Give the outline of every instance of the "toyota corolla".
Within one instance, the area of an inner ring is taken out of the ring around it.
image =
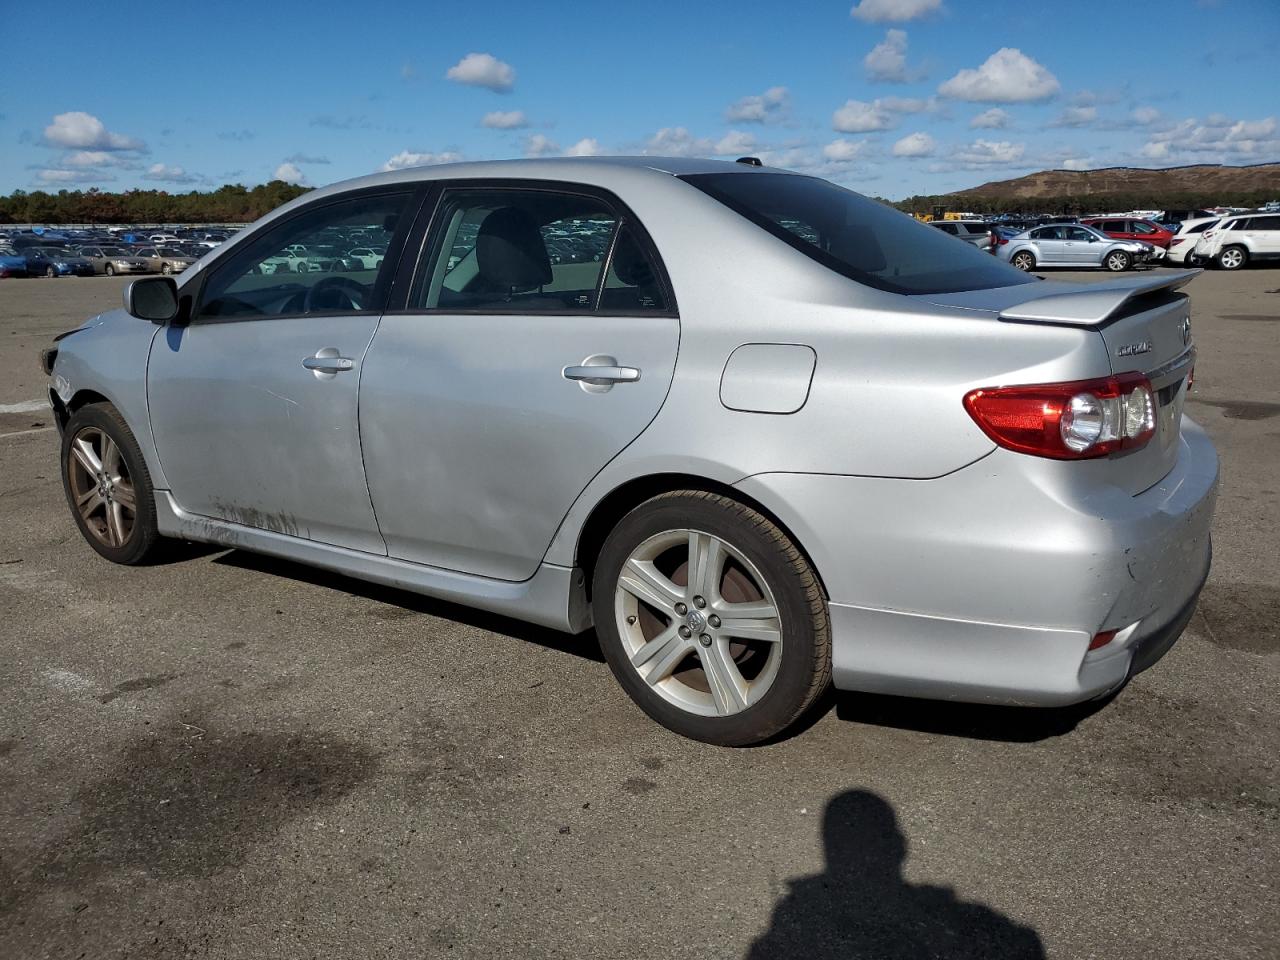
[[[67,500],[86,541],[107,560],[137,565],[173,537],[270,554],[574,632],[594,627],[613,674],[641,709],[674,731],[717,744],[743,745],[775,736],[797,721],[828,689],[1053,707],[1108,696],[1163,655],[1187,624],[1207,572],[1219,464],[1210,440],[1182,411],[1195,359],[1185,272],[1084,285],[1040,280],[874,201],[813,177],[740,163],[650,158],[501,161],[394,171],[309,192],[242,232],[181,275],[133,281],[122,308],[96,317],[45,352]],[[262,270],[296,245],[346,241],[387,250],[349,273]]]

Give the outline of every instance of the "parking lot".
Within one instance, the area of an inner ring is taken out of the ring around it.
[[[105,563],[82,540],[65,506],[49,412],[25,403],[46,395],[36,353],[53,335],[119,303],[124,278],[0,281],[0,644],[0,957],[522,957],[1027,957],[1105,957],[1275,957],[1280,938],[1280,502],[1280,269],[1206,272],[1189,285],[1199,357],[1189,412],[1212,434],[1224,463],[1212,575],[1188,632],[1168,656],[1100,710],[1024,711],[841,694],[796,736],[762,748],[729,751],[677,738],[641,715],[611,678],[591,634],[573,637],[268,558],[210,548],[190,549],[168,564],[131,569]],[[1113,278],[1099,273],[1058,275],[1090,283]]]

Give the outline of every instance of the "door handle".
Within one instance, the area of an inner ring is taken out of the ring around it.
[[[641,372],[638,368],[615,365],[580,365],[565,367],[561,373],[566,380],[580,381],[588,384],[600,386],[640,381]]]
[[[311,370],[327,372],[339,372],[353,369],[354,363],[353,359],[342,357],[308,357],[303,360],[303,366]]]

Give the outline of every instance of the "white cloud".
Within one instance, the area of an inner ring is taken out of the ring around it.
[[[108,151],[142,151],[146,149],[145,143],[140,140],[107,130],[102,121],[93,115],[78,111],[55,115],[52,123],[44,129],[44,139],[50,145],[72,149]]]
[[[79,182],[100,182],[113,180],[114,176],[89,170],[42,169],[37,172],[36,178],[39,182],[47,184],[65,184]]]
[[[1132,119],[1135,123],[1145,126],[1153,124],[1160,120],[1162,116],[1161,112],[1156,108],[1149,106],[1143,106],[1134,109],[1131,114]]]
[[[853,141],[841,138],[835,140],[823,147],[822,152],[824,159],[836,163],[845,163],[850,162],[859,157],[867,147],[867,141]]]
[[[661,128],[646,142],[645,153],[649,154],[669,156],[707,156],[713,152],[714,146],[708,139],[694,137],[687,128],[683,127]]]
[[[927,99],[915,98],[904,98],[892,96],[883,98],[879,98],[874,101],[875,106],[892,112],[907,113],[931,112],[939,109],[939,104],[936,97],[931,97]]]
[[[1063,169],[1075,171],[1086,170],[1091,168],[1093,164],[1090,158],[1067,158],[1062,165]]]
[[[1025,144],[1006,141],[991,141],[979,138],[971,144],[959,148],[950,154],[951,158],[961,164],[968,166],[977,166],[1011,164],[1021,160],[1025,152]]]
[[[481,122],[482,126],[494,129],[520,129],[529,126],[529,121],[523,111],[515,110],[511,111],[497,111],[486,113]]]
[[[507,92],[513,88],[515,80],[515,70],[508,64],[487,53],[477,53],[473,52],[468,54],[446,72],[446,78],[460,84],[483,87],[498,92]]]
[[[595,138],[583,138],[565,150],[564,155],[570,157],[591,157],[601,155],[603,152],[599,143]]]
[[[561,149],[559,145],[543,134],[537,133],[526,138],[524,145],[524,152],[526,157],[540,157],[560,155]]]
[[[735,155],[739,156],[751,153],[757,149],[759,145],[753,136],[747,133],[739,131],[730,131],[713,145],[713,152],[718,155]]]
[[[883,41],[872,48],[863,61],[868,76],[872,81],[902,83],[908,82],[908,73],[906,64],[907,34],[903,29],[889,29]]]
[[[402,151],[392,157],[379,168],[379,172],[386,172],[413,167],[459,162],[464,158],[459,153],[448,151],[438,153]]]
[[[1182,159],[1197,161],[1239,162],[1246,159],[1269,160],[1280,154],[1280,128],[1274,115],[1254,121],[1236,120],[1215,113],[1201,121],[1194,118],[1184,119],[1166,129],[1155,131],[1139,152],[1144,158],[1161,161]]]
[[[745,96],[734,103],[726,111],[726,119],[731,122],[749,122],[762,123],[778,119],[784,116],[789,105],[789,92],[786,87],[774,86],[759,95]]]
[[[1011,120],[1010,114],[1001,108],[993,107],[974,116],[969,124],[970,128],[977,129],[1002,129],[1008,126]]]
[[[173,166],[162,163],[156,163],[151,165],[143,175],[143,179],[175,183],[192,183],[197,182],[203,178],[188,172],[181,166]],[[285,164],[278,169],[273,179],[285,179],[289,182],[298,182],[298,180],[289,180],[279,174],[286,167],[293,167],[289,164]],[[299,181],[302,175],[298,173]],[[296,167],[292,169],[296,172]]]
[[[832,124],[834,130],[846,133],[862,133],[889,129],[895,124],[890,112],[878,102],[871,103],[850,99],[833,113]]]
[[[66,155],[61,162],[67,167],[85,168],[110,165],[114,158],[110,153],[102,151],[80,151]]]
[[[1054,97],[1061,89],[1056,77],[1045,67],[1014,48],[1002,48],[993,54],[978,68],[961,70],[938,88],[941,95],[955,99],[976,102],[1008,103],[1038,101]]]
[[[891,151],[894,156],[909,158],[931,156],[936,147],[936,142],[928,133],[918,132],[903,137],[894,144]]]
[[[285,162],[297,164],[313,164],[326,165],[331,163],[330,159],[321,155],[310,155],[299,152],[291,155],[285,158]]]
[[[1075,106],[1065,108],[1062,112],[1049,126],[1076,128],[1092,125],[1097,119],[1097,109],[1093,106]]]
[[[273,180],[280,180],[292,184],[299,185],[303,184],[306,178],[302,171],[294,163],[284,162],[277,167],[272,177]],[[156,167],[163,166],[157,163]]]
[[[903,22],[912,20],[940,10],[942,6],[942,0],[861,0],[849,11],[852,17],[868,22]]]

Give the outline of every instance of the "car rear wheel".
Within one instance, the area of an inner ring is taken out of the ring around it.
[[[1226,270],[1236,270],[1244,266],[1247,261],[1247,253],[1243,247],[1237,246],[1230,246],[1225,248],[1218,254],[1217,261],[1219,267]]]
[[[115,407],[104,403],[85,406],[73,414],[64,429],[61,450],[61,461],[64,490],[74,519],[85,539],[94,550],[112,562],[130,565],[142,563],[153,551],[159,539],[152,483],[141,451],[133,434]]]
[[[1114,251],[1106,255],[1104,260],[1104,264],[1107,270],[1113,272],[1123,272],[1129,269],[1132,263],[1132,260],[1128,253],[1121,251]]]
[[[831,674],[830,631],[826,603],[811,567],[786,533],[758,512],[723,496],[695,491],[679,491],[655,497],[631,511],[610,534],[601,552],[593,579],[593,612],[603,652],[621,686],[648,715],[675,732],[697,740],[731,747],[758,743],[779,734],[801,717],[829,687]]]
[[[1024,272],[1028,272],[1035,268],[1036,263],[1034,255],[1027,251],[1020,251],[1013,256],[1012,261],[1013,265]]]

